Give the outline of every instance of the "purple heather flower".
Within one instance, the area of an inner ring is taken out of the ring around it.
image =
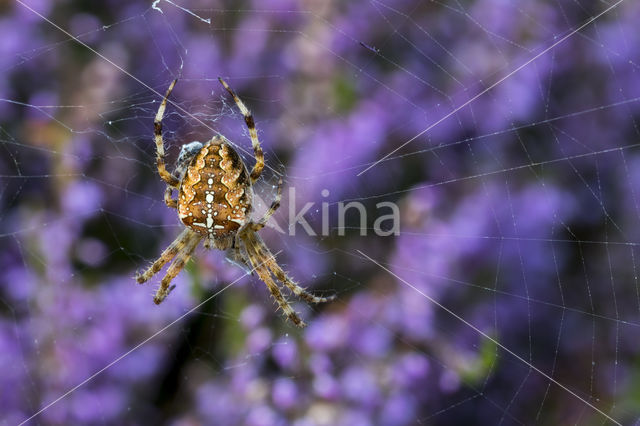
[[[52,119],[49,117],[55,115],[55,109],[48,108],[48,107],[59,104],[58,96],[55,92],[47,91],[42,91],[34,94],[29,100],[29,104],[33,105],[36,107],[28,109],[28,119],[33,122],[40,122],[45,123]]]
[[[381,326],[383,325],[370,324],[366,328],[355,334],[352,340],[352,345],[360,354],[375,358],[385,357],[392,343],[393,336],[388,328]]]
[[[264,319],[265,315],[265,310],[263,306],[258,304],[251,304],[244,308],[240,316],[240,321],[244,328],[248,330],[251,330],[258,327]]]
[[[416,403],[414,399],[411,395],[403,393],[395,393],[397,394],[390,395],[383,405],[380,417],[381,423],[386,425],[393,426],[416,424]]]
[[[371,414],[365,410],[361,410],[349,409],[342,415],[339,424],[342,426],[371,426],[376,424],[373,420]]]
[[[294,368],[298,363],[299,357],[297,343],[292,339],[284,337],[274,343],[272,350],[272,356],[281,368]]]
[[[208,382],[198,388],[196,394],[196,403],[201,416],[209,421],[224,420],[230,423],[237,423],[244,407],[240,406],[233,393],[213,382]]]
[[[411,387],[420,383],[425,380],[430,368],[429,362],[422,354],[414,353],[409,353],[399,358],[394,365],[391,373],[392,375],[392,380],[401,387]]]
[[[266,405],[257,405],[251,409],[244,423],[249,426],[273,426],[281,424],[276,413],[273,409],[272,409]]]
[[[286,410],[295,407],[299,402],[299,392],[298,388],[293,380],[286,378],[275,379],[272,388],[272,398],[274,403],[278,408]]]
[[[101,422],[116,421],[124,408],[125,407],[127,395],[123,394],[122,391],[114,386],[109,386],[96,389],[88,388],[79,391],[70,396],[71,414],[75,421],[84,424],[95,422]]]
[[[320,352],[312,352],[309,357],[307,363],[310,371],[317,375],[330,372],[333,368],[331,357],[327,354]]]
[[[92,267],[98,266],[106,260],[107,254],[107,248],[103,242],[97,239],[88,238],[80,241],[76,246],[75,255],[80,261]]]
[[[99,18],[92,14],[84,13],[76,13],[70,21],[70,32],[79,37],[86,43],[92,43],[100,39],[100,31],[102,31],[102,25]]]
[[[259,353],[263,352],[271,346],[273,342],[272,332],[268,328],[260,327],[250,332],[246,342],[247,351],[252,354],[255,353]]]
[[[316,376],[313,380],[313,388],[316,395],[323,399],[332,400],[338,400],[341,395],[340,383],[333,377],[329,374],[322,373]]]
[[[41,18],[30,10],[24,7],[16,5],[15,10],[15,18],[21,22],[26,21],[30,23],[40,22]],[[48,16],[55,2],[48,0],[33,0],[28,3],[29,7],[34,10],[41,15]]]
[[[0,323],[0,370],[3,371],[2,379],[4,384],[0,389],[0,407],[2,412],[11,412],[12,410],[29,409],[29,406],[25,406],[23,398],[31,391],[30,387],[33,382],[30,378],[25,359],[27,347],[16,332],[19,328],[19,324],[15,324],[3,319]]]
[[[20,266],[6,268],[4,274],[4,281],[6,284],[2,290],[9,294],[14,301],[18,303],[28,301],[33,295],[37,288],[37,281],[33,273],[21,266]]]
[[[111,368],[108,375],[124,380],[142,380],[150,377],[163,365],[165,354],[164,348],[157,344],[149,342],[118,362],[117,365]]]
[[[305,338],[307,345],[317,351],[331,351],[340,348],[347,342],[348,336],[348,324],[346,318],[336,315],[324,315],[318,317],[308,326],[305,334]]]
[[[343,390],[345,397],[366,407],[370,407],[378,403],[381,396],[379,391],[376,377],[373,372],[360,366],[351,366],[343,372],[340,378],[340,384]]]

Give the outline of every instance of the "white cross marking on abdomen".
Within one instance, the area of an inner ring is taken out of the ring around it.
[[[213,212],[213,206],[212,204],[214,200],[213,191],[209,190],[210,191],[205,191],[206,196],[205,197],[206,207],[207,211],[206,226],[208,230],[210,240],[214,238],[213,231],[214,227]],[[213,179],[209,178],[207,182],[210,190],[213,183]]]

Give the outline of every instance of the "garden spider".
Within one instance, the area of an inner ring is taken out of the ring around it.
[[[162,121],[168,98],[178,80],[171,83],[153,121],[159,175],[167,184],[164,199],[167,206],[178,209],[178,216],[185,228],[146,271],[136,275],[137,282],[143,284],[161,270],[163,266],[173,259],[154,298],[155,304],[160,304],[174,287],[169,284],[184,267],[201,240],[205,238],[204,246],[226,251],[229,260],[254,270],[266,285],[285,315],[297,326],[304,327],[304,323],[285,298],[273,277],[284,284],[292,293],[309,303],[318,303],[332,301],[335,297],[318,297],[308,292],[291,279],[278,264],[258,233],[280,205],[282,179],[279,180],[276,198],[262,218],[256,222],[251,220],[253,185],[259,178],[264,167],[264,158],[252,115],[243,103],[223,79],[219,78],[220,82],[233,98],[244,117],[251,139],[256,162],[250,173],[243,161],[227,139],[221,135],[216,135],[208,143],[192,142],[184,145],[181,150],[174,173],[167,171],[164,159],[164,147],[162,135]],[[178,199],[172,199],[172,190],[178,190]]]

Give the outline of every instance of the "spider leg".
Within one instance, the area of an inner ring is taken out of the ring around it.
[[[142,284],[149,280],[153,276],[162,269],[163,266],[176,256],[175,255],[183,249],[194,232],[187,228],[186,227],[171,244],[165,249],[157,260],[144,272],[136,274],[136,279],[138,283]]]
[[[326,297],[320,297],[311,293],[290,278],[282,269],[272,257],[267,263],[267,267],[271,270],[278,280],[285,284],[294,294],[309,303],[315,303],[313,304],[329,302],[333,300],[337,297],[333,295]]]
[[[177,81],[177,78],[170,85],[157,112],[154,122],[154,134],[156,146],[156,151],[157,155],[156,159],[158,171],[160,176],[166,183],[172,187],[177,188],[179,184],[179,179],[167,171],[164,159],[165,154],[162,133],[162,121],[166,106],[167,100]]]
[[[283,295],[279,288],[272,278],[272,277],[268,270],[263,266],[258,266],[254,265],[256,271],[261,280],[264,282],[286,317],[290,320],[297,326],[302,328],[306,326],[304,322],[295,311]]]
[[[264,215],[258,222],[249,224],[255,233],[264,227],[270,218],[280,206],[280,202],[282,193],[282,186],[283,182],[281,177],[278,182],[277,193],[275,198],[267,212]]]
[[[306,325],[292,307],[283,295],[278,286],[274,281],[269,271],[264,265],[266,258],[260,257],[266,253],[258,250],[257,241],[249,235],[253,233],[249,230],[246,234],[243,235],[243,239],[249,260],[260,279],[264,282],[286,317],[299,327],[305,327]],[[270,252],[266,256],[272,256]]]
[[[167,206],[171,208],[177,208],[178,205],[178,201],[176,199],[172,199],[172,192],[173,188],[169,186],[168,185],[165,191],[164,200],[164,201]]]
[[[327,297],[319,297],[309,292],[294,281],[288,276],[278,264],[273,256],[262,240],[256,233],[248,237],[254,241],[254,250],[256,251],[259,258],[265,259],[264,264],[273,274],[276,278],[290,289],[295,295],[309,303],[323,303],[331,301],[335,299],[335,295]]]
[[[235,93],[222,78],[218,77],[220,82],[231,95],[244,117],[245,122],[248,128],[254,152],[256,163],[251,171],[250,176],[252,185],[260,176],[264,167],[264,156],[258,137],[253,116],[249,110]]]
[[[185,246],[177,254],[175,258],[169,267],[166,274],[161,281],[160,285],[154,297],[154,304],[160,304],[173,289],[173,287],[170,288],[170,283],[184,267],[200,241],[202,237],[196,233],[191,233]]]

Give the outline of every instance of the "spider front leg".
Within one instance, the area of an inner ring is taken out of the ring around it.
[[[250,111],[235,93],[222,78],[218,77],[220,82],[233,98],[244,117],[245,122],[248,128],[254,152],[256,163],[251,171],[250,176],[252,185],[260,176],[264,167],[264,155],[262,150],[260,144],[255,126],[255,122]]]
[[[177,188],[179,184],[179,179],[167,171],[164,158],[165,154],[162,133],[162,121],[166,106],[167,100],[177,81],[177,79],[172,82],[167,91],[157,112],[154,122],[154,135],[156,147],[156,152],[157,156],[156,160],[157,164],[157,168],[160,176],[166,183],[172,187]]]

